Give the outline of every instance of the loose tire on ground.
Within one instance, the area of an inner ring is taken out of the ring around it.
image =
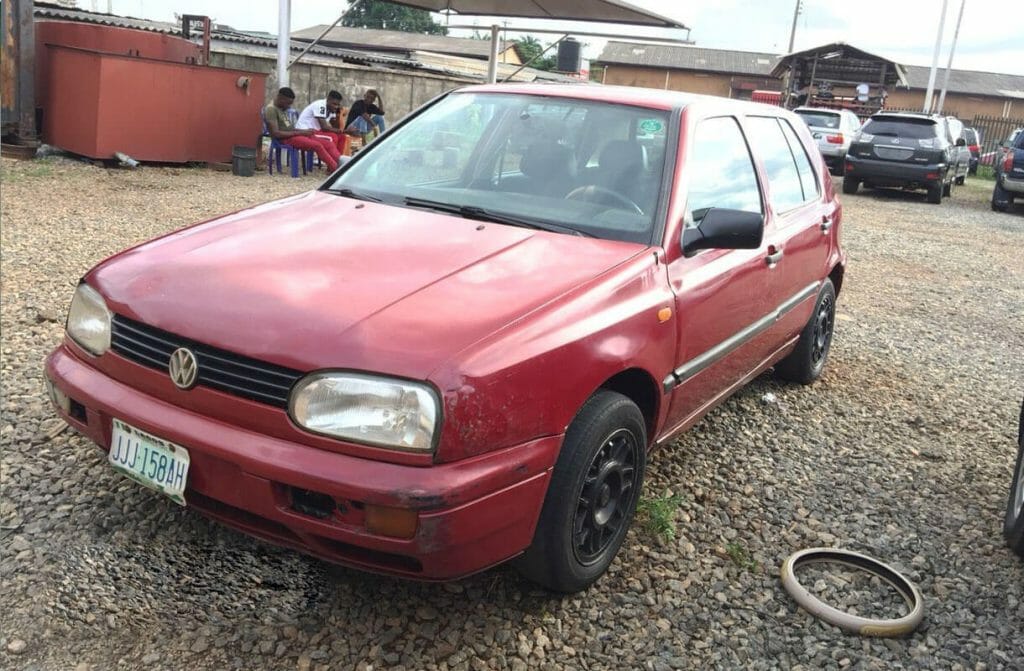
[[[642,485],[646,462],[646,424],[638,406],[622,394],[600,389],[586,402],[570,425],[553,472],[532,544],[516,562],[517,569],[527,578],[553,591],[570,593],[586,589],[605,572],[617,553],[632,521]]]
[[[1019,423],[1018,448],[1014,471],[1011,483],[1004,524],[1004,535],[1011,549],[1020,556],[1024,558],[1024,403],[1022,405]]]
[[[858,190],[860,184],[859,180],[846,176],[843,180],[843,184],[842,188],[844,194],[856,194]]]
[[[775,366],[775,372],[780,378],[802,384],[809,384],[818,379],[824,370],[831,344],[835,319],[836,296],[834,287],[830,279],[826,279],[820,289],[811,318],[805,326],[794,350]]]

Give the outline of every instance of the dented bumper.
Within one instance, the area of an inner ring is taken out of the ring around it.
[[[378,462],[323,450],[229,425],[147,395],[108,377],[61,345],[46,359],[46,377],[74,402],[71,413],[58,409],[62,418],[105,450],[109,449],[113,417],[187,448],[191,459],[185,499],[190,507],[245,533],[331,561],[370,570],[428,580],[456,579],[517,556],[530,544],[562,437],[552,436],[458,462],[429,466],[413,466]],[[413,511],[417,519],[412,537],[396,538],[369,531],[368,510],[377,508]]]

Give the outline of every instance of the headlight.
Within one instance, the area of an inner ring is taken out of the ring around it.
[[[432,451],[440,416],[439,399],[431,387],[418,383],[363,374],[338,372],[312,374],[299,381],[292,393],[289,407],[291,416],[298,425],[310,431],[354,442],[419,452]]]
[[[71,303],[67,323],[67,334],[82,348],[95,355],[101,355],[109,349],[111,334],[111,314],[99,293],[84,283],[79,283]]]

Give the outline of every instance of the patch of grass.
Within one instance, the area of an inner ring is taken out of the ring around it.
[[[726,545],[726,552],[735,565],[740,568],[746,570],[755,571],[759,568],[759,564],[752,556],[749,550],[739,543],[734,542]]]
[[[988,181],[995,181],[995,171],[993,166],[985,165],[979,165],[977,169],[976,178]]]
[[[30,161],[14,166],[5,166],[2,175],[2,180],[6,182],[19,182],[26,179],[51,176],[53,172],[52,166],[42,162],[36,161]]]
[[[674,540],[676,536],[675,514],[683,500],[683,496],[669,492],[657,497],[642,497],[637,506],[637,516],[644,529],[653,536],[665,542]]]

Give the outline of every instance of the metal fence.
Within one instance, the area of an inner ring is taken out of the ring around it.
[[[964,118],[965,125],[979,131],[981,135],[980,163],[984,165],[991,165],[994,156],[998,155],[999,149],[1012,132],[1013,130],[1024,127],[1024,119],[1016,119],[981,115],[977,115],[969,122]]]

